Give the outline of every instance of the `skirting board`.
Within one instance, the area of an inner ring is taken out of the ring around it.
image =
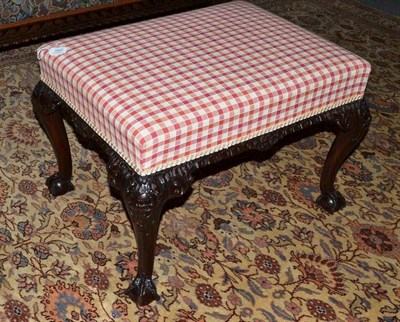
[[[116,2],[107,4],[73,10],[61,13],[52,14],[42,17],[27,19],[23,21],[0,25],[0,52],[18,47],[74,35],[85,32],[97,30],[102,28],[115,26],[120,24],[138,21],[145,18],[154,17],[166,14],[204,6],[212,4],[215,1],[209,0],[121,0]]]

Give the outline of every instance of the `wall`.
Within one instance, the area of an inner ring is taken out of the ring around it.
[[[74,9],[113,2],[118,0],[0,0],[0,24],[19,21],[33,17],[41,17],[52,13],[61,12]]]

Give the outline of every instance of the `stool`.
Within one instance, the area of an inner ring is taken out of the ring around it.
[[[128,288],[127,293],[136,303],[143,305],[159,298],[152,277],[156,242],[163,206],[167,200],[181,196],[187,191],[194,179],[193,173],[199,169],[250,149],[265,150],[270,148],[286,135],[320,123],[329,124],[336,136],[323,168],[320,185],[321,195],[316,202],[329,212],[337,211],[345,205],[344,197],[334,188],[335,177],[341,165],[363,139],[370,122],[370,115],[363,98],[370,70],[369,63],[344,49],[258,7],[244,1],[235,1],[95,32],[48,43],[38,49],[42,79],[35,88],[32,98],[34,111],[52,143],[60,170],[45,182],[54,196],[73,190],[70,148],[62,118],[68,119],[80,137],[96,143],[105,154],[110,185],[118,190],[135,233],[139,261],[137,275]]]

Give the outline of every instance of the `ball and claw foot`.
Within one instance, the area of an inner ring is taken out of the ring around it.
[[[159,301],[160,297],[157,293],[156,287],[151,279],[151,278],[142,275],[138,275],[126,290],[125,294],[129,296],[137,305],[142,306],[146,305],[150,303],[154,300]]]
[[[58,172],[46,179],[46,184],[50,192],[53,196],[57,196],[62,195],[70,191],[74,190],[74,187],[70,180],[66,180],[61,178]]]
[[[342,196],[340,192],[336,191],[332,193],[322,193],[318,198],[316,202],[319,205],[329,213],[333,213],[340,210],[344,208],[346,204],[345,198]]]

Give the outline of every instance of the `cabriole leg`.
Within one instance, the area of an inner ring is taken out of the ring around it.
[[[334,187],[334,183],[336,175],[342,164],[361,142],[367,132],[371,119],[368,108],[364,100],[359,103],[351,105],[343,114],[337,115],[337,118],[331,120],[337,125],[337,129],[336,137],[329,152],[323,168],[320,184],[321,194],[317,200],[317,203],[328,212],[332,213],[341,209],[345,206],[345,199]]]
[[[118,190],[125,207],[128,217],[133,228],[137,244],[138,254],[138,270],[137,275],[126,291],[126,294],[135,302],[139,305],[146,305],[153,301],[159,299],[156,288],[152,280],[155,256],[155,249],[161,218],[163,207],[166,201],[183,195],[187,190],[194,179],[189,170],[185,168],[163,172],[157,174],[146,176],[140,176],[131,168],[118,156],[114,153],[111,157],[107,165],[110,185]]]
[[[135,302],[139,305],[146,305],[153,301],[159,299],[156,288],[152,280],[155,256],[155,249],[162,209],[164,203],[161,191],[163,187],[159,185],[155,186],[145,178],[138,178],[129,184],[126,180],[126,184],[122,185],[119,190],[130,222],[133,228],[137,244],[138,254],[138,270],[137,275],[126,291],[126,294]]]
[[[125,293],[135,302],[139,305],[146,305],[153,301],[159,299],[156,288],[152,280],[155,256],[155,249],[160,221],[161,213],[160,205],[146,205],[141,209],[137,207],[127,210],[129,219],[133,228],[137,244],[138,254],[138,270],[137,275],[131,283]],[[131,203],[123,198],[125,205]],[[143,222],[148,220],[148,223]]]
[[[43,82],[39,82],[35,88],[32,97],[33,109],[35,114],[41,125],[44,129],[52,145],[57,160],[59,171],[46,180],[46,185],[48,186],[50,193],[54,196],[62,195],[74,189],[72,182],[71,184],[72,170],[72,166],[70,148],[65,128],[60,109],[60,99],[55,97],[55,93],[46,86]]]

